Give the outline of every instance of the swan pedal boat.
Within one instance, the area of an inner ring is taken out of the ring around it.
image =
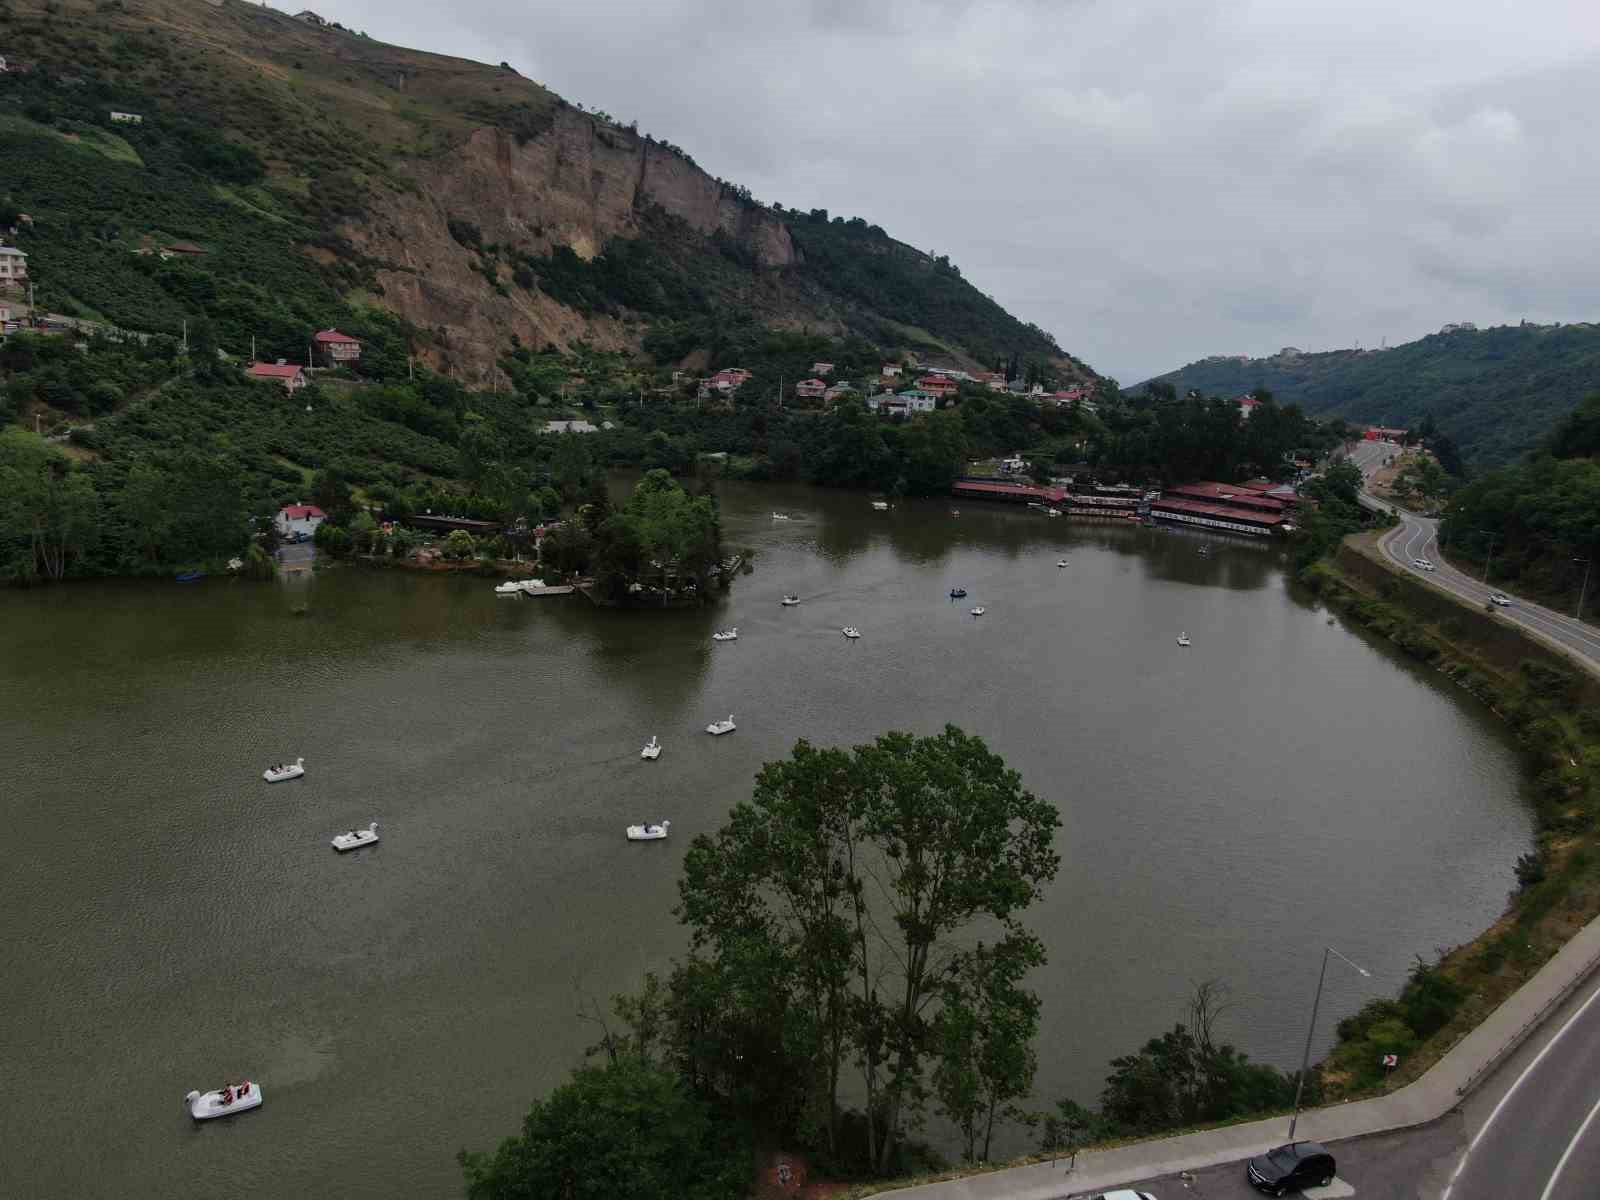
[[[962,588],[954,588],[950,590],[949,595],[951,599],[965,598],[968,594],[966,589]]]
[[[873,509],[879,511],[887,511],[890,505],[885,501],[873,501],[872,504]]]
[[[782,606],[797,606],[800,602],[798,595],[785,595],[780,602]]]
[[[505,581],[495,586],[494,591],[497,596],[514,596],[521,595],[524,589],[520,581]]]
[[[985,614],[986,610],[983,606],[976,606],[970,610],[970,614],[974,616],[981,616]]]
[[[661,747],[656,736],[653,735],[650,741],[641,749],[640,754],[641,759],[652,760],[658,758],[661,751]]]
[[[259,1107],[263,1101],[261,1089],[254,1081],[245,1081],[249,1091],[242,1097],[236,1094],[238,1089],[234,1088],[235,1095],[230,1103],[223,1104],[221,1089],[202,1093],[191,1090],[185,1097],[186,1107],[194,1120],[199,1121],[229,1116]]]
[[[335,836],[330,843],[336,851],[345,852],[380,841],[377,829],[379,824],[374,820],[364,829],[355,829]]]
[[[626,828],[627,840],[634,841],[662,840],[667,838],[671,821],[666,819],[658,823],[648,823],[641,825],[631,825]]]
[[[268,768],[263,773],[263,778],[270,783],[284,781],[300,777],[304,774],[304,757],[298,757],[294,763],[275,768]]]
[[[713,736],[720,735],[734,731],[737,727],[732,713],[724,720],[713,722],[706,727],[707,732]]]
[[[738,630],[736,626],[731,628],[713,633],[712,640],[719,642],[737,640],[738,636]]]
[[[1056,564],[1058,568],[1065,568],[1069,565],[1067,559],[1062,559]]]
[[[1191,641],[1185,631],[1177,637],[1177,644],[1182,647],[1187,647],[1191,645]]]
[[[842,633],[845,638],[850,639],[857,639],[861,637],[859,630],[851,626],[843,627]]]
[[[771,520],[782,521],[786,521],[791,519],[788,515],[776,512],[771,512]]]

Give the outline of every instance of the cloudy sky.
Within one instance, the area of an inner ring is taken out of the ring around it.
[[[1408,341],[1450,321],[1600,320],[1600,0],[747,0],[323,0],[323,15],[387,41],[513,66],[562,94],[684,147],[711,173],[747,185],[759,199],[865,218],[918,247],[950,255],[969,280],[1099,369],[1129,384],[1205,355]]]

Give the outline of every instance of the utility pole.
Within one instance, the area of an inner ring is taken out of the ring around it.
[[[1486,557],[1483,575],[1481,582],[1486,586],[1487,577],[1492,559],[1492,552],[1494,544],[1500,535],[1492,533],[1489,536],[1489,547]]]
[[[254,335],[251,336],[251,343],[250,360],[253,364],[256,360],[256,340]]]
[[[185,318],[182,323],[182,353],[187,356],[189,349],[187,335],[187,321]]]
[[[1586,568],[1584,574],[1577,607],[1574,616],[1574,620],[1581,620],[1581,613],[1586,592],[1587,582],[1592,564],[1592,560],[1573,558],[1573,562],[1583,562]]]

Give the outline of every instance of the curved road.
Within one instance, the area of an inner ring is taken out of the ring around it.
[[[1516,1077],[1472,1137],[1441,1195],[1441,1200],[1591,1200],[1600,1192],[1600,1029],[1600,988],[1591,980],[1585,998]]]
[[[1448,564],[1438,552],[1437,535],[1438,523],[1362,491],[1360,501],[1369,508],[1394,513],[1401,522],[1379,540],[1380,551],[1399,566],[1436,586],[1481,607],[1487,604],[1490,594],[1501,589],[1488,586]],[[1594,669],[1600,672],[1600,630],[1530,601],[1515,598],[1512,606],[1496,610],[1505,620],[1519,624],[1585,660]],[[1398,452],[1398,448],[1385,442],[1359,442],[1349,458],[1367,477],[1377,470],[1385,457]],[[1417,557],[1434,562],[1435,571],[1426,572],[1412,564]]]

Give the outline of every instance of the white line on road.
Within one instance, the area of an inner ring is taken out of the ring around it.
[[[1597,1101],[1565,1149],[1541,1195],[1540,1200],[1550,1200],[1558,1180],[1569,1158],[1591,1123],[1600,1111],[1600,1101]]]
[[[1600,987],[1597,987],[1579,1009],[1564,1024],[1521,1073],[1511,1087],[1501,1098],[1483,1125],[1474,1136],[1464,1152],[1442,1194],[1441,1200],[1449,1200],[1453,1188],[1473,1151],[1494,1123],[1496,1119],[1529,1075],[1533,1073],[1570,1028],[1581,1018],[1600,995]]]

